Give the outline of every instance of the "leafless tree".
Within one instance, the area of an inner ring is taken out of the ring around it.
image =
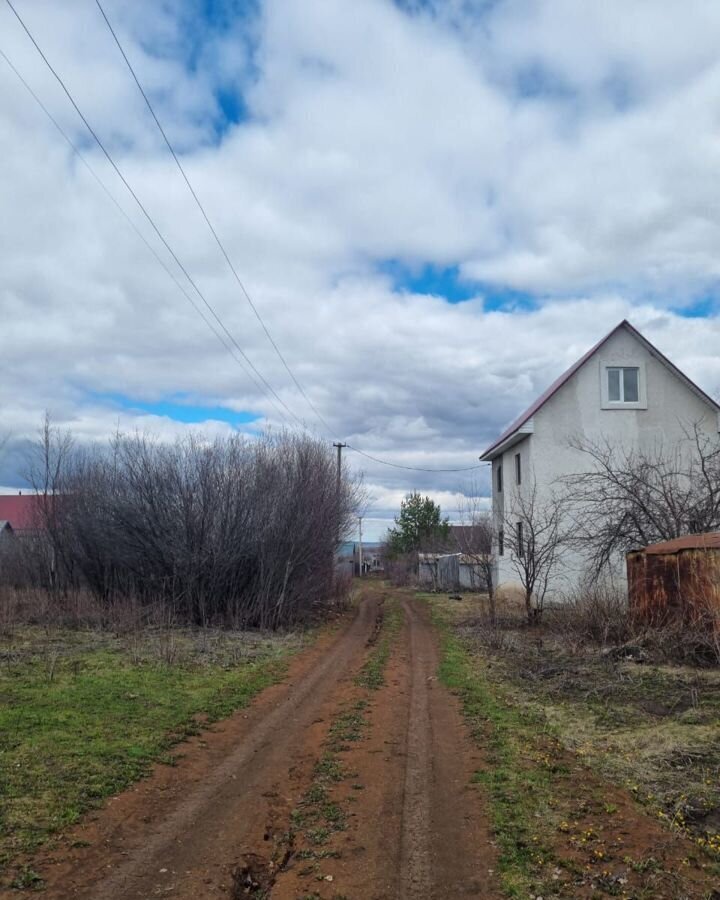
[[[672,539],[686,534],[712,531],[720,529],[720,442],[711,439],[697,423],[686,429],[685,439],[669,448],[660,442],[651,450],[627,449],[608,440],[573,439],[572,446],[584,455],[588,467],[561,479],[568,507],[573,517],[574,544],[585,552],[590,567],[596,576],[609,566],[617,555],[659,541]]]
[[[488,609],[490,622],[494,625],[496,621],[496,614],[494,572],[495,560],[493,552],[495,530],[492,513],[483,506],[477,491],[473,490],[470,496],[463,499],[460,504],[460,527],[454,530],[459,551],[469,560],[473,572],[478,572],[480,576],[480,588],[488,594]]]
[[[551,494],[546,497],[542,497],[534,480],[515,495],[505,520],[503,539],[505,553],[509,553],[511,563],[522,586],[528,623],[533,626],[541,621],[546,597],[551,580],[558,575],[561,568],[561,551],[568,539],[565,508],[562,498]]]

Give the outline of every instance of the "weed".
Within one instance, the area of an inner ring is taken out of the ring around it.
[[[326,843],[331,833],[330,829],[326,827],[321,826],[316,828],[310,829],[306,832],[308,838],[314,846],[318,846]]]
[[[345,776],[343,768],[341,764],[337,758],[328,753],[323,756],[315,765],[315,777],[321,777],[326,780],[331,781],[341,781]]]
[[[32,869],[28,867],[23,867],[17,874],[11,883],[11,887],[18,890],[42,890],[44,883],[42,878]]]

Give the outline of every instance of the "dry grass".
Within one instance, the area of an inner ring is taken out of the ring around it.
[[[636,798],[669,824],[687,831],[698,841],[720,853],[720,667],[711,667],[696,634],[635,632],[621,610],[589,609],[587,617],[571,622],[573,610],[548,611],[542,629],[527,629],[522,620],[522,612],[511,601],[500,605],[498,628],[489,628],[480,599],[467,599],[447,604],[457,631],[476,654],[488,660],[491,677],[507,688],[518,703],[544,717],[567,748],[573,750],[604,775],[630,789]],[[665,661],[669,656],[699,658],[703,665],[677,665]]]

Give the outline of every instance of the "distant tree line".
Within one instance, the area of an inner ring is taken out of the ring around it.
[[[168,444],[140,435],[117,435],[105,446],[81,446],[46,423],[26,474],[41,498],[42,531],[34,539],[13,541],[15,559],[2,567],[3,576],[57,593],[87,590],[106,608],[123,603],[158,606],[175,621],[198,624],[229,623],[238,626],[274,628],[306,620],[331,601],[335,587],[334,558],[337,545],[351,530],[361,487],[344,473],[339,479],[332,449],[312,437],[283,433],[250,439],[238,435],[209,441],[193,435]]]

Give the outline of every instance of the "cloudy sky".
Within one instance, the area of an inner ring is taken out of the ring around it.
[[[322,425],[278,358],[226,264],[156,128],[94,0],[12,0],[17,10],[194,282],[283,404],[258,387],[195,311],[183,291],[201,302],[91,137],[7,5],[0,3],[0,115],[0,431],[11,436],[0,464],[0,485],[20,486],[18,449],[36,430],[44,409],[83,440],[103,439],[117,427],[143,429],[165,438],[195,428],[210,434],[295,423],[400,465],[439,469],[472,467],[491,438],[569,364],[625,316],[708,392],[720,394],[720,5],[702,0],[275,0],[103,0],[103,5],[233,263],[288,364],[331,432]],[[453,518],[461,494],[488,492],[487,471],[429,474],[386,467],[347,451],[348,463],[364,473],[373,500],[366,533],[378,535],[407,490],[433,492]],[[17,77],[9,59],[67,134],[134,226],[134,230]]]

